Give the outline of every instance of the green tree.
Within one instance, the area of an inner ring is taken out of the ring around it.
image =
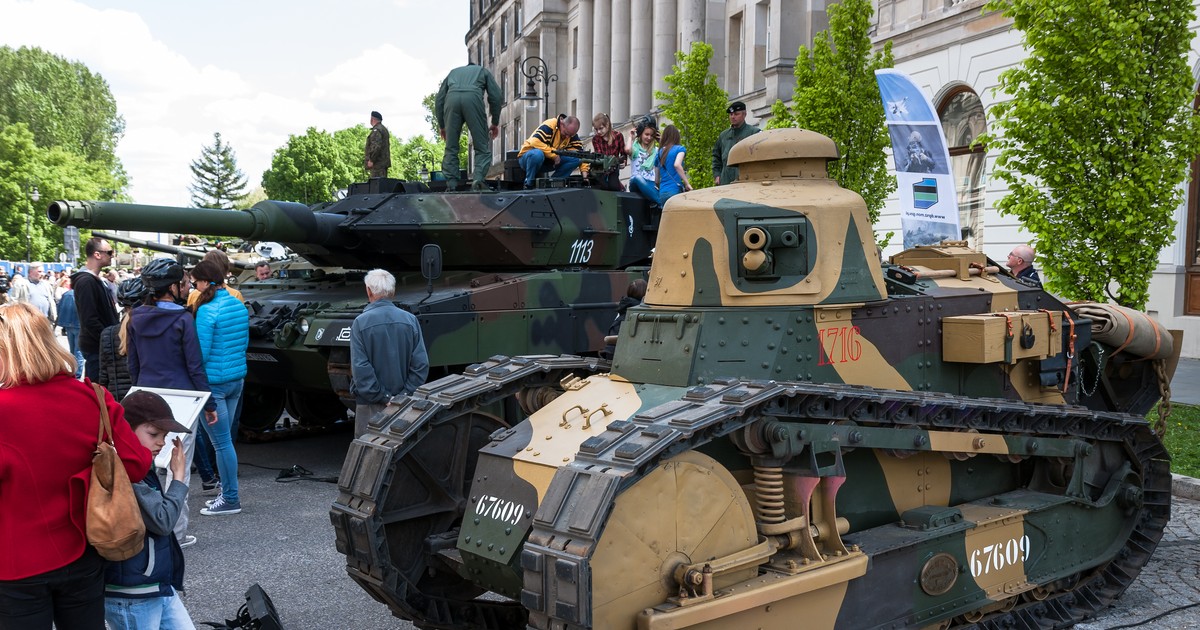
[[[890,143],[884,112],[874,70],[893,67],[891,42],[885,43],[881,50],[874,52],[869,33],[872,4],[871,0],[844,0],[829,7],[829,28],[814,37],[812,48],[800,46],[794,71],[796,84],[790,111],[779,100],[774,104],[768,127],[797,127],[812,130],[830,137],[837,144],[842,158],[829,164],[829,173],[840,185],[861,195],[866,203],[872,224],[877,220],[886,199],[896,187],[895,177],[889,174],[885,149]]]
[[[238,167],[235,155],[231,146],[223,142],[219,131],[213,134],[213,144],[202,148],[200,157],[193,161],[190,166],[193,176],[193,183],[190,189],[192,202],[196,207],[230,209],[235,208],[238,201],[245,195],[247,180]]]
[[[116,173],[120,170],[114,149],[124,132],[125,122],[118,112],[116,102],[104,77],[91,72],[86,66],[36,48],[0,46],[0,125],[26,123],[33,134],[35,143],[42,147],[59,147],[78,154],[88,160],[103,163]]]
[[[663,115],[679,128],[683,145],[687,147],[684,163],[690,181],[696,189],[713,186],[711,153],[721,132],[728,126],[725,112],[729,98],[727,93],[719,86],[716,75],[709,70],[709,63],[713,55],[713,48],[705,42],[695,42],[688,53],[676,52],[677,63],[673,67],[673,73],[664,78],[669,90],[665,92],[656,90],[654,96],[659,101]]]
[[[263,173],[262,184],[269,198],[277,200],[298,202],[312,204],[331,200],[335,191],[348,186],[351,182],[363,179],[362,146],[357,147],[356,167],[348,163],[346,134],[342,134],[339,141],[333,134],[311,127],[302,135],[291,135],[284,146],[277,149],[273,156],[270,168]]]
[[[36,146],[32,132],[23,124],[0,126],[0,200],[0,259],[25,260],[27,247],[33,260],[54,261],[63,249],[62,229],[50,223],[44,214],[49,201],[59,199],[108,199],[124,185],[124,178],[113,175],[104,164],[87,160],[75,153],[58,147],[46,149]],[[39,202],[33,202],[30,194],[36,185],[40,198]]]
[[[1106,295],[1126,307],[1145,308],[1151,276],[1162,248],[1172,239],[1174,212],[1181,202],[1190,160],[1200,151],[1200,120],[1192,109],[1193,81],[1188,62],[1194,6],[1191,0],[1165,0],[1152,4],[1127,0],[994,0],[987,9],[1003,11],[1024,34],[1025,61],[1001,74],[998,88],[1012,98],[993,107],[993,132],[981,140],[999,152],[994,175],[1007,184],[1010,193],[996,204],[1002,213],[1017,216],[1034,235],[1047,288],[1070,299],[1104,300]]]

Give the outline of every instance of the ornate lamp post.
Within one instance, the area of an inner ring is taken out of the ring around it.
[[[32,223],[35,206],[40,199],[40,194],[37,185],[29,181],[28,185],[30,204],[30,208],[27,219],[27,229],[26,233],[27,241],[26,262],[32,262],[31,253],[32,229]]]
[[[550,83],[558,80],[557,74],[551,74],[545,61],[539,57],[533,56],[527,58],[523,61],[521,70],[523,75],[527,77],[526,90],[523,96],[518,99],[526,101],[529,108],[534,108],[537,100],[543,100],[543,120],[549,118],[549,102],[548,98]],[[544,95],[540,97],[537,90],[537,82],[542,82]]]
[[[417,147],[416,152],[420,167],[418,173],[419,178],[423,182],[429,182],[433,165],[433,157],[431,152],[427,149],[423,147]]]

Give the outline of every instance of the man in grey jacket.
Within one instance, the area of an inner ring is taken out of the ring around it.
[[[355,420],[355,437],[366,433],[368,421],[383,411],[393,396],[410,394],[426,381],[429,369],[429,362],[418,321],[414,315],[397,307],[392,301],[395,291],[395,277],[381,268],[369,271],[364,280],[369,304],[352,324],[350,339],[352,381],[351,390],[356,399]]]

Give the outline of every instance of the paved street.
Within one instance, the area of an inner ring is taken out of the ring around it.
[[[191,532],[200,538],[198,544],[186,550],[188,591],[185,600],[195,621],[218,621],[235,613],[248,586],[259,582],[274,601],[288,630],[343,628],[413,628],[393,617],[385,606],[374,601],[345,575],[343,558],[335,551],[327,511],[337,492],[333,484],[310,481],[275,483],[277,471],[299,465],[319,476],[335,477],[340,470],[341,458],[350,439],[348,430],[336,433],[265,444],[239,444],[243,514],[225,517],[199,517],[200,502],[193,499]],[[1142,621],[1177,607],[1200,601],[1200,503],[1177,498],[1165,540],[1140,577],[1116,606],[1080,628],[1100,630]],[[1153,622],[1145,627],[1200,628],[1200,606]]]

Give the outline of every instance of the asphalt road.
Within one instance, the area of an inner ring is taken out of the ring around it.
[[[349,430],[265,444],[239,444],[243,513],[220,517],[199,516],[202,498],[193,494],[190,531],[200,542],[184,551],[187,561],[185,602],[194,620],[218,622],[234,615],[250,585],[258,582],[272,598],[287,630],[340,628],[361,629],[413,628],[411,624],[398,620],[346,576],[343,557],[336,552],[327,510],[336,495],[336,485],[312,480],[276,482],[277,473],[299,465],[313,473],[313,477],[337,477],[350,436]],[[1116,606],[1079,628],[1100,630],[1141,623],[1163,613],[1171,614],[1142,626],[1148,628],[1200,628],[1200,606],[1172,613],[1176,608],[1200,602],[1200,503],[1176,498],[1167,535],[1147,567]],[[193,476],[193,492],[199,492],[199,477]]]

